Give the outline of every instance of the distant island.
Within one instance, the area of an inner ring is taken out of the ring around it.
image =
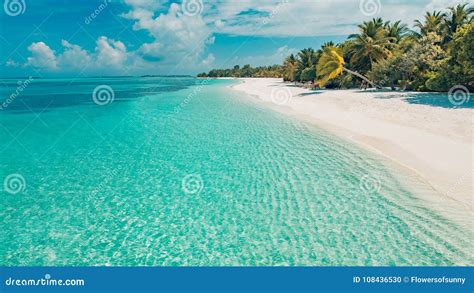
[[[201,73],[196,76],[199,77],[209,77],[213,78],[222,77],[233,77],[238,78],[242,77],[244,78],[257,77],[276,78],[280,78],[284,76],[284,66],[280,65],[265,66],[253,67],[249,64],[242,66],[236,65],[231,69],[213,69],[207,73]]]
[[[248,64],[241,67],[237,64],[231,69],[214,69],[206,73],[199,73],[197,77],[265,77],[282,78],[289,82],[306,83],[315,88],[354,88],[362,86],[389,87],[404,90],[445,92],[457,85],[465,86],[470,91],[474,90],[474,56],[472,48],[474,48],[474,8],[465,3],[448,8],[448,13],[436,11],[426,13],[423,20],[416,20],[412,29],[400,21],[393,22],[375,18],[359,25],[359,32],[349,36],[345,42],[338,44],[327,42],[320,49],[305,48],[297,54],[288,56],[282,65],[253,67]]]
[[[180,78],[193,77],[190,75],[141,75],[143,76],[139,76],[143,78],[156,77],[166,77],[173,78],[177,77]]]

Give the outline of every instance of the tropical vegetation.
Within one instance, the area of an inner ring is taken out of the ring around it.
[[[374,87],[387,87],[423,91],[447,91],[455,85],[463,85],[472,90],[474,85],[474,8],[466,4],[460,4],[449,8],[444,12],[439,11],[427,12],[422,20],[416,20],[412,29],[400,21],[392,22],[377,18],[364,22],[358,26],[358,33],[349,36],[347,40],[339,44],[325,43],[320,49],[306,48],[296,54],[292,54],[285,59],[282,65],[268,66],[253,68],[248,64],[241,68],[237,65],[232,69],[216,69],[198,76],[203,77],[282,77],[286,82],[311,83],[313,87],[340,88],[359,87],[361,83]]]
[[[208,73],[203,73],[196,75],[199,77],[209,77],[213,78],[224,77],[237,77],[235,78],[244,77],[273,77],[278,78],[283,76],[283,66],[279,65],[253,67],[247,64],[242,67],[236,65],[231,69],[213,69]]]

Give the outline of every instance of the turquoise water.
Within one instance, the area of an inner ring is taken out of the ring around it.
[[[264,108],[228,88],[234,81],[213,80],[208,83],[190,78],[121,78],[115,79],[45,80],[32,82],[0,112],[0,177],[2,181],[12,174],[18,174],[24,179],[17,194],[2,188],[0,216],[2,227],[0,246],[1,265],[94,265],[153,266],[172,265],[434,265],[473,264],[472,235],[426,207],[401,185],[378,158],[319,129]],[[106,84],[114,90],[114,101],[102,107],[94,103],[91,95],[95,87]],[[2,96],[15,91],[18,82],[2,80]]]
[[[411,104],[415,104],[426,105],[434,107],[437,107],[453,109],[474,109],[474,99],[470,98],[472,94],[462,91],[454,91],[450,99],[450,95],[446,93],[411,93],[403,95],[403,100]],[[392,96],[388,96],[378,97],[383,99],[392,98],[401,98],[399,93]]]
[[[450,101],[448,94],[440,93],[428,93],[410,94],[404,98],[408,103],[415,104],[419,104],[445,108],[465,108],[474,109],[474,100],[470,99],[470,94],[463,92],[459,92],[457,97],[453,95]]]

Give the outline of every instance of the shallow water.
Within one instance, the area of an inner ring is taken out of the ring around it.
[[[412,93],[403,95],[403,100],[411,104],[415,104],[426,105],[434,107],[437,107],[453,109],[462,109],[460,108],[473,109],[474,107],[474,101],[469,93],[459,91],[457,94],[449,95],[445,93]],[[393,98],[401,98],[399,95],[394,95]],[[382,97],[385,98],[391,98],[393,97]]]
[[[10,174],[20,174],[24,179],[24,191],[14,194],[2,190],[0,217],[2,224],[0,251],[2,265],[363,265],[434,265],[473,264],[472,245],[473,235],[427,208],[400,184],[378,158],[317,128],[260,107],[227,88],[233,81],[213,80],[208,83],[190,78],[104,79],[35,81],[0,114],[0,178],[4,179]],[[115,100],[109,104],[100,107],[92,102],[91,93],[96,86],[106,84],[114,88]],[[3,84],[2,94],[15,90],[16,83]]]

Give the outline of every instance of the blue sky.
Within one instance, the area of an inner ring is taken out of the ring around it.
[[[306,47],[316,48],[326,41],[342,42],[349,34],[357,32],[357,24],[373,17],[382,17],[388,20],[401,20],[409,24],[422,17],[425,11],[438,10],[463,2],[451,0],[253,0],[185,0],[181,1],[151,0],[5,0],[0,16],[0,65],[2,77],[36,76],[87,76],[110,75],[179,74],[194,74],[214,68],[231,67],[236,64],[268,65],[282,62],[284,57]]]

